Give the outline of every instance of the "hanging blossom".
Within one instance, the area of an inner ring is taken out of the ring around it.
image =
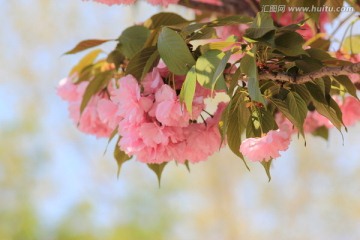
[[[135,0],[91,0],[97,2],[111,6],[114,5],[118,5],[122,4],[129,5],[133,4],[137,1]],[[167,7],[170,4],[176,4],[181,0],[147,0],[148,3],[159,6],[163,6]],[[197,0],[195,1],[200,2],[218,6],[222,6],[224,4],[220,1],[222,0]],[[89,1],[87,0],[82,0],[85,1]]]
[[[161,163],[173,160],[182,163],[189,161],[193,163],[205,160],[221,148],[221,138],[218,127],[218,123],[226,104],[221,102],[213,114],[207,112],[204,100],[209,97],[214,95],[208,90],[197,85],[191,113],[187,111],[185,105],[181,103],[178,94],[184,80],[184,76],[175,76],[174,82],[163,82],[168,80],[169,71],[164,64],[160,63],[158,67],[148,74],[140,85],[131,74],[112,82],[105,90],[93,96],[81,114],[80,109],[81,101],[88,83],[85,81],[78,84],[73,83],[75,76],[61,81],[56,92],[61,98],[69,103],[69,111],[71,117],[77,125],[80,131],[100,137],[110,137],[116,128],[121,138],[118,147],[130,156],[135,156],[140,161],[146,163]]]
[[[117,105],[118,109],[116,113],[121,120],[118,128],[121,139],[119,142],[120,149],[130,156],[135,156],[140,161],[146,163],[161,163],[173,160],[183,164],[187,160],[193,163],[205,160],[220,148],[221,144],[221,137],[218,128],[218,123],[222,112],[227,104],[221,102],[213,115],[207,113],[202,110],[206,107],[204,102],[205,98],[209,96],[208,91],[204,91],[200,85],[197,86],[193,103],[193,110],[190,115],[178,98],[176,86],[180,86],[184,78],[177,78],[173,88],[171,85],[165,84],[161,72],[164,74],[166,71],[160,68],[154,68],[152,72],[147,75],[142,84],[143,91],[134,77],[130,75],[124,77],[119,80],[119,88],[116,89],[110,100]]]
[[[291,140],[291,136],[294,131],[292,125],[289,121],[279,114],[276,117],[279,129],[269,131],[265,136],[257,138],[248,138],[243,141],[240,147],[240,151],[249,160],[254,162],[269,161],[272,159],[280,157],[280,152],[288,149]]]
[[[96,2],[97,2],[111,6],[112,5],[117,5],[121,4],[130,5],[135,3],[137,1],[135,0],[92,0]],[[87,0],[82,0],[85,1],[89,1]]]
[[[87,86],[89,82],[85,81],[78,84],[74,84],[73,81],[76,77],[74,76],[62,79],[57,89],[57,93],[63,100],[68,102],[68,108],[71,119],[77,124],[80,131],[100,137],[109,137],[116,127],[115,123],[110,123],[102,117],[103,113],[98,110],[101,109],[105,109],[101,111],[109,111],[109,106],[104,106],[104,100],[109,98],[105,92],[100,93],[92,97],[82,113],[80,113],[80,108],[83,96]]]
[[[97,2],[111,6],[114,5],[118,5],[122,4],[129,5],[133,4],[137,1],[135,0],[92,0],[96,2]],[[159,5],[167,7],[170,4],[176,4],[180,1],[178,0],[148,0],[146,1],[154,5]],[[88,0],[84,0],[86,1]]]

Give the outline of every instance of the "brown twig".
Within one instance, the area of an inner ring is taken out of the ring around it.
[[[324,67],[318,70],[304,75],[296,76],[296,77],[285,74],[279,73],[260,73],[259,76],[259,80],[270,80],[293,83],[298,84],[302,84],[317,79],[327,76],[333,76],[348,75],[356,73],[360,73],[360,61],[359,63],[355,63],[350,65],[338,67]]]

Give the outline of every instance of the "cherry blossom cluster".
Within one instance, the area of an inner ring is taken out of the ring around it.
[[[277,114],[276,119],[279,129],[269,131],[267,134],[260,138],[248,138],[243,141],[241,145],[240,150],[247,159],[255,162],[268,161],[280,157],[280,152],[287,150],[290,144],[292,136],[293,135],[298,133],[291,123],[280,114]],[[343,121],[345,126],[349,127],[355,125],[360,119],[360,101],[350,95],[343,98],[337,97],[336,99],[343,114]],[[304,129],[305,133],[312,133],[321,127],[325,127],[329,129],[333,128],[334,126],[329,120],[316,111],[308,113],[306,120],[305,118]]]
[[[138,0],[92,0],[96,2],[97,2],[111,6],[112,5],[121,5],[119,4],[129,5],[133,4]],[[181,0],[145,0],[148,2],[153,5],[165,6],[166,7],[170,4],[176,4]],[[214,5],[221,6],[222,4],[221,0],[197,0],[197,2],[200,2]],[[87,1],[89,0],[84,0]]]
[[[118,5],[122,4],[129,5],[133,4],[137,1],[135,0],[92,0],[96,2],[97,2],[111,6],[112,5]],[[180,1],[178,0],[148,0],[146,1],[154,5],[158,5],[167,6],[170,4],[176,4]]]
[[[140,161],[146,163],[161,163],[173,160],[182,163],[189,161],[193,163],[205,160],[223,146],[218,128],[221,115],[227,103],[220,103],[213,115],[206,111],[205,99],[213,96],[210,91],[197,84],[191,115],[186,109],[185,105],[179,101],[179,93],[184,80],[184,76],[174,76],[171,80],[168,70],[164,64],[160,64],[145,77],[141,84],[131,75],[125,76],[117,80],[113,80],[106,89],[93,96],[81,114],[80,107],[85,90],[89,83],[85,81],[75,84],[76,76],[63,79],[60,83],[58,89],[58,94],[61,98],[69,103],[69,110],[70,116],[77,125],[80,131],[100,137],[110,137],[116,129],[121,137],[119,144],[120,149],[130,156],[135,156]],[[297,130],[282,114],[277,113],[275,117],[279,129],[270,131],[259,138],[247,138],[241,143],[240,150],[245,157],[251,161],[267,161],[279,157],[281,152],[287,150],[290,144],[292,135],[297,134]],[[355,97],[347,96],[333,96],[343,114],[344,125],[348,127],[353,125],[360,120],[360,103]],[[316,111],[309,111],[304,124],[304,133],[314,133],[319,127],[334,128],[330,121]],[[350,57],[338,52],[336,57],[353,61],[358,61],[359,55],[354,55]],[[359,82],[359,75],[355,74],[350,78],[354,83]]]
[[[100,137],[105,137],[109,138],[116,132],[120,137],[117,147],[127,154],[144,163],[154,163],[158,164],[173,161],[180,163],[204,161],[227,143],[222,139],[219,128],[223,111],[227,107],[227,103],[222,102],[218,104],[215,111],[209,111],[205,100],[213,97],[217,94],[197,84],[190,112],[180,98],[180,92],[186,76],[174,76],[161,60],[159,65],[151,70],[140,83],[132,74],[111,80],[107,87],[91,97],[85,108],[81,110],[82,103],[89,81],[76,82],[79,76],[74,75],[64,79],[60,83],[58,89],[58,95],[69,104],[69,112],[72,119],[77,125],[80,131]],[[255,162],[268,161],[280,157],[281,153],[289,148],[292,137],[300,133],[287,118],[279,112],[275,111],[275,120],[278,126],[277,130],[271,130],[260,137],[243,139],[239,151],[249,160]],[[360,120],[360,101],[354,97],[347,95],[332,96],[342,110],[342,121],[347,128]],[[225,41],[229,36],[233,35],[237,37],[237,44],[243,41],[242,37],[249,26],[244,24],[216,27],[217,39],[202,39],[203,43],[220,41]],[[331,121],[316,111],[309,111],[304,123],[304,132],[308,134],[315,133],[318,129],[323,127],[330,129],[334,127]],[[274,13],[273,18],[277,24],[282,26],[299,23],[305,16],[300,13],[295,20],[291,13],[283,13],[279,19]],[[309,24],[304,23],[297,31],[306,40],[313,38],[316,34]],[[234,65],[245,55],[238,52],[230,57],[227,63],[232,63],[232,68],[225,69],[224,73],[230,75],[234,73],[238,65]],[[347,55],[339,51],[334,54],[337,59],[349,61],[356,63],[360,61],[360,55]],[[122,4],[134,4],[137,0],[92,0],[97,2],[109,5]],[[179,3],[179,0],[146,0],[153,5],[166,6]],[[326,13],[320,13],[318,27],[321,32],[325,32],[324,26],[329,20]],[[360,85],[360,74],[353,74],[348,76],[355,85]],[[220,0],[196,0],[200,2],[216,5],[223,4]],[[278,65],[270,66],[270,70],[277,70]]]
[[[244,140],[241,145],[240,150],[245,157],[251,161],[268,161],[279,157],[281,151],[287,150],[290,144],[292,135],[298,133],[291,123],[280,114],[276,114],[276,119],[279,129],[270,131],[264,136],[260,138],[249,138]],[[338,104],[342,113],[342,119],[345,126],[348,127],[355,125],[360,119],[360,101],[354,97],[346,95],[347,96],[334,96],[334,99]],[[310,134],[315,132],[318,128],[323,127],[330,129],[335,126],[330,122],[331,121],[316,111],[309,111],[304,124],[304,132]],[[335,55],[339,60],[347,60],[355,63],[360,61],[360,54],[347,55],[340,51],[335,53]],[[353,83],[360,83],[360,74],[353,74],[349,76]]]
[[[69,110],[71,118],[78,124],[78,128],[85,133],[93,134],[99,137],[109,137],[116,128],[121,138],[119,142],[120,149],[130,156],[136,156],[137,160],[146,163],[161,163],[173,160],[183,164],[187,161],[194,163],[205,160],[221,148],[221,138],[218,126],[222,112],[226,106],[225,102],[217,105],[217,110],[212,114],[206,111],[205,99],[214,95],[209,91],[197,85],[191,115],[186,109],[183,103],[181,103],[178,94],[185,78],[175,76],[174,79],[167,79],[169,74],[166,68],[154,68],[152,72],[148,74],[140,86],[136,79],[130,75],[125,76],[111,83],[107,89],[94,96],[80,115],[80,108],[81,100],[88,83],[84,82],[77,84],[72,83],[72,79],[68,78],[61,81],[58,88],[58,94],[69,103]],[[165,84],[164,80],[173,82],[170,84]]]

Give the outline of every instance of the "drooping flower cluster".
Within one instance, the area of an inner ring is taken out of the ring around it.
[[[112,5],[117,5],[121,4],[130,5],[135,3],[137,1],[135,0],[92,0],[96,2],[97,2],[111,6]],[[146,1],[154,5],[168,6],[170,4],[176,4],[180,1],[178,0],[148,0]]]
[[[118,5],[122,4],[129,5],[133,4],[138,0],[91,0],[97,2],[111,6],[112,5]],[[167,7],[170,4],[176,4],[181,0],[145,0],[151,4],[158,6],[163,6]],[[213,5],[221,6],[222,4],[221,0],[194,0],[196,1]],[[84,0],[87,1],[89,0]]]
[[[280,114],[277,114],[276,118],[279,129],[269,131],[265,136],[258,138],[248,138],[243,141],[240,147],[240,150],[247,159],[254,162],[268,161],[272,159],[280,157],[280,152],[287,150],[290,144],[291,140],[291,135],[295,132],[290,121],[285,118]]]
[[[276,114],[276,121],[279,127],[279,130],[272,130],[262,137],[258,138],[248,138],[243,141],[240,147],[240,150],[246,158],[254,162],[267,161],[276,158],[280,156],[280,152],[288,149],[291,139],[292,134],[297,133],[297,131],[287,119],[280,114]],[[352,126],[360,120],[360,101],[351,96],[347,96],[341,99],[339,97],[335,98],[343,114],[342,119],[345,126],[348,127]],[[312,133],[320,127],[324,127],[329,129],[335,126],[325,117],[316,111],[310,111],[305,119],[304,128],[304,133]]]
[[[295,16],[289,12],[274,15],[275,23],[264,13],[258,13],[251,25],[247,19],[235,17],[211,19],[201,10],[196,10],[202,20],[197,25],[173,13],[168,13],[158,18],[150,18],[151,22],[155,19],[160,22],[149,27],[149,20],[141,27],[145,31],[138,31],[130,28],[120,36],[126,36],[109,55],[106,60],[100,60],[94,63],[94,52],[84,57],[76,69],[79,77],[73,76],[63,80],[58,89],[58,94],[69,103],[70,115],[81,131],[100,137],[111,138],[115,133],[120,137],[116,146],[115,157],[120,165],[127,154],[144,163],[151,164],[159,164],[174,161],[181,163],[194,163],[205,160],[225,144],[229,144],[232,151],[239,156],[239,150],[248,160],[256,162],[267,162],[280,156],[283,151],[287,150],[294,134],[311,134],[326,137],[328,129],[333,128],[332,122],[340,129],[341,125],[350,126],[360,120],[360,103],[356,98],[354,87],[360,88],[360,81],[358,71],[351,70],[352,75],[348,76],[351,80],[334,77],[331,81],[316,81],[322,77],[308,78],[314,82],[308,85],[296,81],[296,75],[307,75],[315,61],[319,67],[346,66],[348,61],[360,62],[360,55],[347,55],[341,52],[334,53],[336,59],[331,57],[324,51],[308,44],[322,35],[317,35],[318,31],[324,32],[324,24],[328,22],[328,15],[321,12],[319,25],[307,24],[298,24],[306,17],[302,13]],[[213,98],[217,91],[223,91],[230,100],[230,104],[219,103],[215,111],[207,110],[205,98]],[[74,53],[102,44],[103,40],[88,40],[80,43],[67,53]],[[133,4],[138,0],[91,0],[108,5],[125,4]],[[166,6],[179,3],[179,0],[145,0],[154,5]],[[199,2],[220,6],[224,4],[221,0],[193,0]],[[126,46],[126,41],[131,41],[135,38],[144,39],[134,46]],[[321,95],[314,94],[313,84],[323,91]],[[286,74],[286,77],[294,75],[293,79],[284,81],[279,76]],[[241,135],[245,131],[248,138],[240,143]],[[140,81],[138,76],[148,72],[145,78]],[[204,87],[213,87],[215,93]],[[173,23],[179,23],[177,27],[173,29]],[[331,96],[335,101],[327,102]],[[84,60],[90,64],[84,67]],[[183,97],[187,103],[180,102]],[[292,93],[287,98],[286,92]],[[88,77],[91,81],[83,81]],[[289,23],[296,24],[288,27]],[[213,7],[205,4],[201,6]]]
[[[105,121],[102,117],[103,101],[108,97],[106,93],[100,93],[92,97],[87,106],[81,114],[80,108],[83,96],[86,88],[89,82],[85,81],[78,84],[73,84],[73,79],[75,79],[75,76],[62,79],[57,89],[57,93],[63,100],[68,102],[68,108],[70,115],[71,119],[77,124],[80,131],[100,137],[109,137],[114,130],[114,126]]]
[[[152,72],[148,74],[140,86],[134,76],[128,75],[112,83],[118,86],[108,85],[107,94],[97,94],[91,100],[80,116],[80,106],[87,82],[82,82],[76,85],[72,83],[70,78],[61,81],[57,93],[65,100],[69,102],[69,109],[72,119],[77,123],[81,131],[101,137],[109,137],[116,128],[121,138],[119,145],[120,149],[130,156],[135,156],[140,161],[146,163],[161,163],[173,160],[182,163],[189,161],[193,163],[205,160],[221,147],[221,138],[218,128],[218,122],[226,104],[221,102],[213,115],[205,111],[206,106],[204,100],[209,97],[211,92],[197,85],[191,115],[186,109],[183,103],[181,103],[178,94],[184,78],[175,76],[171,85],[165,84],[164,79],[168,72],[166,68],[154,68]]]
[[[221,142],[220,134],[218,128],[218,122],[225,104],[219,104],[218,108],[213,117],[209,115],[206,119],[202,116],[202,112],[205,108],[204,99],[208,96],[205,90],[198,86],[195,95],[192,114],[189,114],[184,105],[181,103],[176,91],[176,87],[179,83],[174,82],[172,87],[164,82],[159,70],[160,69],[154,68],[153,72],[147,75],[142,86],[144,89],[142,93],[135,78],[130,75],[119,80],[119,88],[114,91],[111,100],[118,105],[118,114],[123,118],[119,123],[119,133],[122,137],[119,143],[119,148],[129,155],[135,155],[139,161],[147,163],[160,163],[169,161],[173,159],[180,163],[184,163],[185,161],[196,162],[204,160],[220,148]],[[204,122],[197,122],[199,117],[204,118]],[[181,77],[180,79],[174,81],[182,81]]]

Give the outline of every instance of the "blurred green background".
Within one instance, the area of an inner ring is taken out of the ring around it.
[[[302,139],[294,138],[290,149],[274,162],[272,172],[273,178],[270,184],[260,164],[251,164],[251,172],[247,171],[241,161],[227,150],[223,150],[207,161],[191,166],[191,174],[182,166],[171,164],[165,169],[161,189],[158,188],[156,177],[147,167],[135,161],[124,164],[119,180],[116,176],[117,166],[110,153],[102,155],[108,141],[81,134],[68,117],[67,107],[54,92],[59,80],[66,76],[72,65],[79,60],[80,56],[60,56],[81,40],[92,38],[116,38],[124,28],[144,20],[160,9],[141,2],[135,7],[109,7],[91,2],[76,0],[22,0],[12,1],[0,0],[0,53],[0,223],[0,239],[50,239],[169,239],[180,240],[215,239],[360,239],[360,144],[359,125],[350,128],[348,133],[344,133],[344,145],[340,133],[332,130],[329,142],[309,136],[306,148]],[[192,14],[184,9],[170,9],[190,18]],[[109,49],[114,46],[109,44],[104,47]]]

